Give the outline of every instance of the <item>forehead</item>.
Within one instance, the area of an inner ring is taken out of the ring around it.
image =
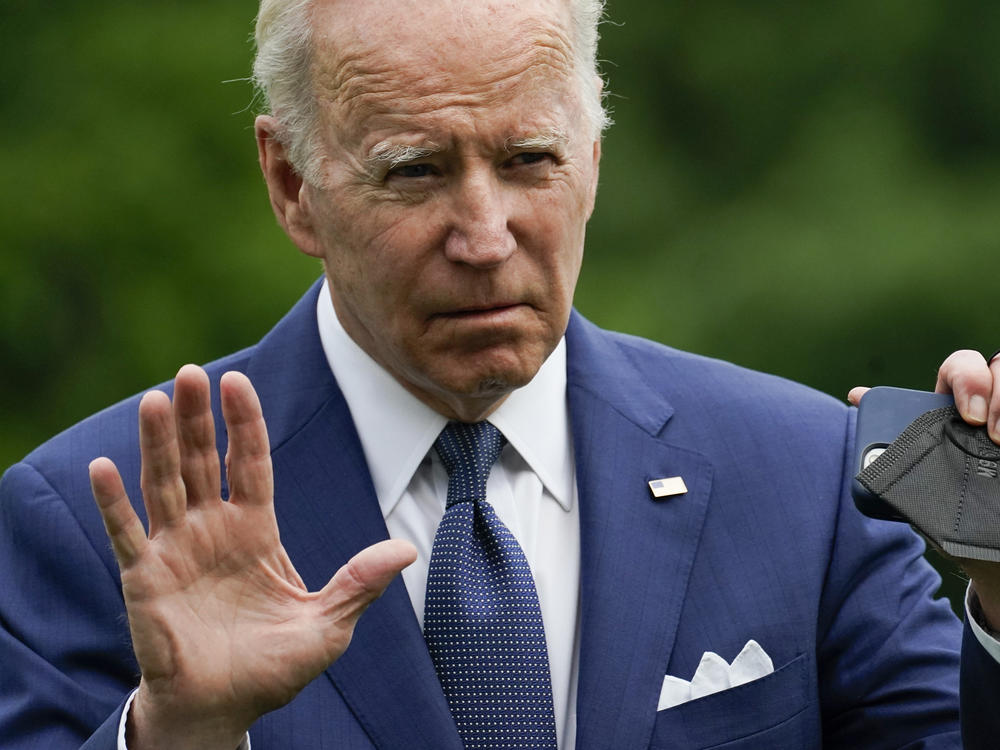
[[[573,82],[574,65],[567,3],[556,0],[511,1],[507,0],[326,0],[315,8],[313,79],[322,118],[339,130],[365,130],[400,119],[428,124],[444,117],[450,124],[464,118],[472,123],[485,111],[508,116],[527,129],[549,126],[554,115],[576,92]]]

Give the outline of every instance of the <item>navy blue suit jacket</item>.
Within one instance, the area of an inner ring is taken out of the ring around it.
[[[962,628],[944,603],[931,601],[939,580],[922,558],[922,544],[906,527],[862,518],[848,497],[854,412],[832,399],[786,381],[598,329],[574,313],[568,331],[568,390],[581,514],[581,645],[577,713],[579,749],[669,748],[960,747],[958,687]],[[46,443],[8,471],[0,488],[0,747],[113,749],[122,699],[138,683],[115,562],[90,494],[86,464],[100,454],[116,460],[133,501],[140,503],[136,397],[97,414]],[[351,417],[322,352],[315,320],[316,286],[260,344],[207,366],[215,388],[223,370],[242,370],[259,392],[272,444],[278,522],[285,547],[308,587],[318,590],[355,551],[388,536]],[[461,748],[405,588],[399,579],[362,617],[348,652],[287,706],[261,718],[250,731],[254,749]],[[752,683],[657,713],[657,699],[665,673],[689,679],[706,649],[731,660],[751,637],[771,655],[777,671]],[[995,737],[995,704],[1000,692],[1000,671],[966,633],[963,673],[976,683],[970,706],[969,748]],[[689,489],[683,496],[656,500],[646,482],[680,475]],[[219,450],[225,452],[225,430],[217,417]]]

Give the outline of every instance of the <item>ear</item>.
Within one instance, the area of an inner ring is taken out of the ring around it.
[[[593,143],[592,158],[592,166],[591,183],[589,187],[589,206],[587,214],[588,221],[591,216],[595,207],[599,178],[599,171],[602,149],[602,134],[598,132]],[[604,81],[600,76],[595,74],[593,78],[593,84],[596,88],[598,93],[598,98],[602,94],[604,86]]]
[[[591,216],[595,207],[599,178],[599,170],[601,155],[601,140],[599,138],[594,141],[593,148],[593,165],[591,179],[591,183],[589,187],[589,206],[587,215],[588,221]]]
[[[310,200],[311,189],[288,159],[286,149],[278,137],[280,125],[274,117],[262,114],[255,119],[255,133],[261,170],[267,185],[272,208],[280,225],[292,241],[303,253],[315,257],[321,257],[316,235]]]

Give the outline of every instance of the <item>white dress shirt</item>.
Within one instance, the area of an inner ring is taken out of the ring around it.
[[[580,534],[573,451],[566,399],[566,343],[562,340],[529,384],[513,392],[488,419],[509,441],[490,475],[487,486],[487,499],[521,546],[535,579],[546,637],[552,683],[558,745],[565,750],[575,748],[580,558]],[[326,283],[317,304],[319,331],[326,357],[350,408],[390,537],[407,539],[417,547],[418,559],[401,573],[417,618],[422,622],[428,566],[435,533],[445,510],[448,476],[433,444],[448,420],[414,397],[372,359],[345,332],[335,314]]]

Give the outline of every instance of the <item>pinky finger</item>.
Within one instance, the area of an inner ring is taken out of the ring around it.
[[[117,468],[110,459],[101,457],[91,462],[89,469],[92,491],[119,566],[123,570],[132,565],[144,550],[148,542],[145,530],[129,500]]]

